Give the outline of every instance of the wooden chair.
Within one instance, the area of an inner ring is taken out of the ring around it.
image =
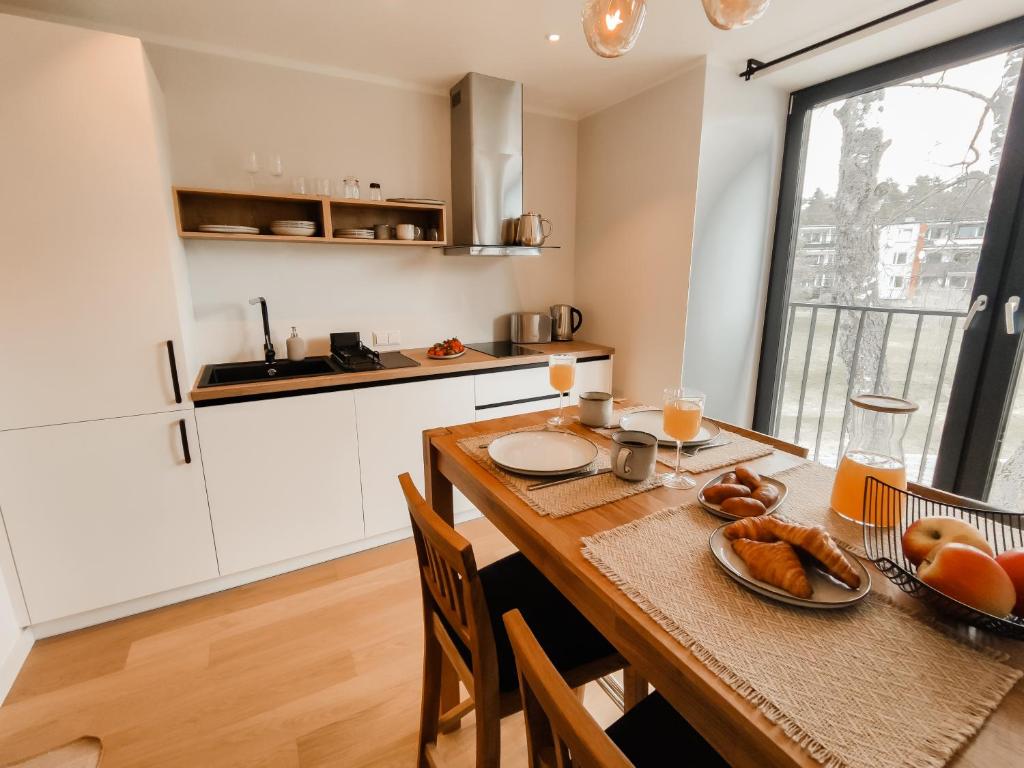
[[[511,611],[503,617],[517,663],[527,736],[530,768],[646,768],[669,766],[697,766],[701,768],[729,765],[667,701],[656,692],[648,696],[604,731],[590,715],[559,675],[519,611]]]
[[[708,418],[708,420],[733,433],[764,443],[771,445],[777,449],[801,458],[807,458],[809,450],[802,446],[782,440],[778,438],[748,429],[717,419]]]
[[[500,762],[500,719],[521,709],[514,655],[500,616],[517,607],[537,622],[538,634],[570,688],[576,688],[623,667],[625,662],[605,640],[520,552],[509,556],[478,571],[470,542],[439,517],[423,499],[407,473],[398,477],[408,504],[419,566],[423,603],[424,637],[423,687],[417,757],[417,768],[438,767],[437,733],[448,730],[473,709],[476,713],[476,767],[495,768]],[[446,712],[441,712],[442,656],[446,657],[470,695]]]

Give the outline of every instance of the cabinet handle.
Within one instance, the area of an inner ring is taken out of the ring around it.
[[[166,344],[174,394],[176,404],[181,404],[182,400],[179,383],[174,348],[172,340],[167,340]]]
[[[185,419],[180,419],[178,423],[181,442],[184,456],[184,460],[186,464],[190,464],[192,460],[188,440]]]

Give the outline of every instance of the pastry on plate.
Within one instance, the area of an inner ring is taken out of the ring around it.
[[[733,550],[746,564],[752,577],[782,589],[797,597],[805,599],[811,597],[813,591],[797,554],[789,543],[780,541],[768,543],[741,538],[732,542]]]
[[[741,519],[726,526],[723,532],[727,539],[734,540],[742,538],[767,543],[780,541],[788,543],[806,553],[818,561],[827,573],[853,589],[857,589],[861,582],[860,576],[826,531],[819,526],[803,526],[781,520],[775,517],[766,516]]]

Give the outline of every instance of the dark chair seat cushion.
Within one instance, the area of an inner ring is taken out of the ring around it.
[[[606,733],[636,768],[662,768],[669,766],[704,768],[722,766],[727,768],[728,764],[672,706],[662,696],[655,692],[645,698],[637,705],[608,728]]]
[[[613,647],[522,553],[515,553],[481,569],[479,576],[486,598],[490,621],[495,640],[499,672],[499,688],[502,693],[518,690],[517,671],[513,651],[502,620],[503,614],[516,608],[520,611],[539,642],[556,668],[563,671],[602,659],[615,653]],[[472,666],[470,653],[455,635],[450,633],[467,665]]]

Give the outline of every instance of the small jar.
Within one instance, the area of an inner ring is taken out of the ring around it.
[[[360,199],[360,191],[359,180],[354,177],[350,176],[343,179],[343,197],[347,199]]]
[[[372,182],[369,186],[370,187],[369,198],[372,201],[382,201],[383,199],[380,184],[376,182]]]

